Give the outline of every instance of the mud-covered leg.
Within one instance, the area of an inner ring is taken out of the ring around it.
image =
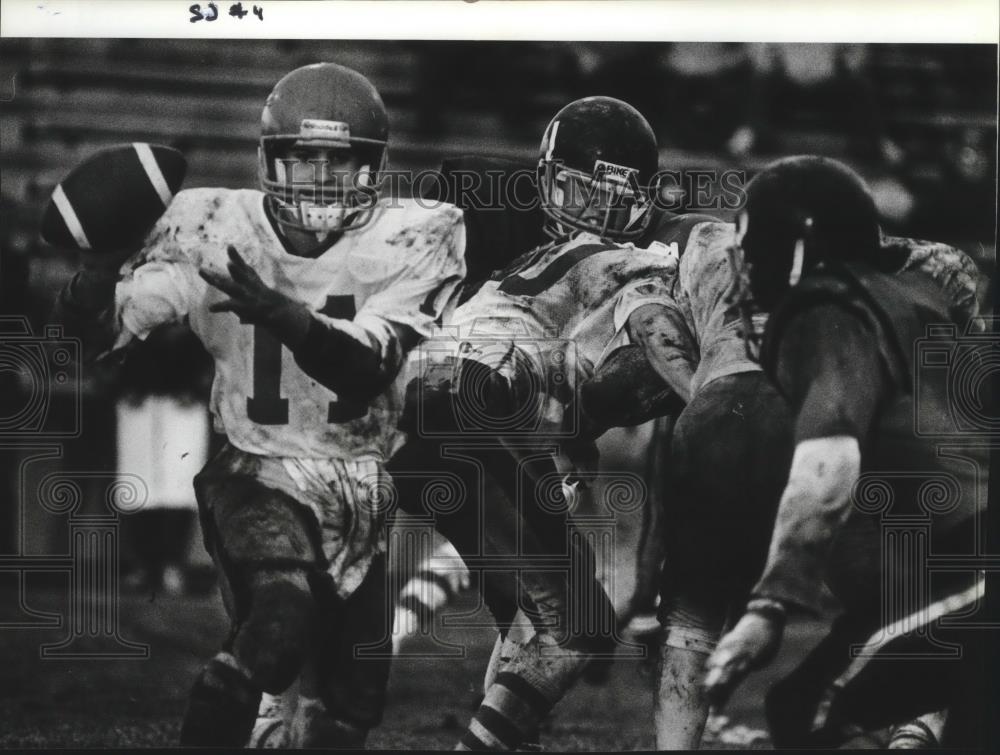
[[[670,494],[665,511],[666,558],[661,589],[660,619],[664,629],[656,703],[657,744],[660,749],[692,749],[699,746],[710,706],[701,689],[705,664],[731,611],[742,606],[753,580],[764,564],[774,518],[791,456],[791,422],[784,404],[759,371],[721,377],[703,386],[680,415],[674,429],[667,477]]]
[[[182,745],[244,747],[253,729],[262,693],[282,693],[298,676],[313,643],[318,611],[311,587],[311,575],[322,561],[317,523],[308,510],[285,493],[262,483],[258,476],[267,461],[226,446],[194,480],[206,544],[219,570],[225,603],[234,624],[225,647],[206,664],[193,685],[181,732]]]

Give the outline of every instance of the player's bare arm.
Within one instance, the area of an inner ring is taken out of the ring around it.
[[[641,346],[649,363],[657,373],[684,402],[690,401],[691,382],[694,372],[689,355],[697,353],[696,343],[679,312],[663,304],[646,304],[636,309],[628,318],[628,327],[631,338]]]
[[[748,673],[770,662],[781,645],[785,614],[792,607],[815,612],[829,552],[834,540],[849,513],[851,491],[860,473],[861,456],[859,440],[867,434],[881,391],[879,359],[864,323],[837,306],[819,306],[801,315],[788,324],[779,355],[779,380],[796,411],[796,446],[789,477],[780,502],[766,566],[743,618],[722,639],[706,665],[705,689],[716,704],[723,703]]]
[[[618,348],[601,364],[592,377],[582,383],[579,388],[581,407],[585,415],[596,425],[602,428],[635,426],[659,417],[677,415],[683,408],[684,402],[648,361],[641,345],[630,344]]]
[[[716,704],[722,704],[747,673],[771,662],[781,644],[787,607],[782,588],[788,582],[801,583],[800,590],[817,594],[822,577],[823,555],[829,551],[834,537],[849,514],[850,492],[860,473],[860,449],[856,437],[844,435],[810,439],[800,442],[796,447],[788,483],[781,500],[764,575],[744,615],[733,630],[726,634],[708,660],[705,687]],[[800,572],[804,566],[814,567]]]

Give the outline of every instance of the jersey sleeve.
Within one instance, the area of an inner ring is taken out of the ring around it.
[[[820,304],[801,311],[785,324],[777,353],[776,377],[796,416],[796,441],[850,434],[862,442],[870,430],[876,409],[891,384],[871,330],[861,319],[836,304]]]
[[[614,325],[616,332],[621,332],[628,322],[629,317],[638,309],[649,304],[658,304],[678,312],[680,308],[674,297],[675,286],[665,277],[653,276],[631,282],[619,292],[614,313]]]
[[[689,387],[698,358],[696,342],[690,331],[683,309],[673,296],[675,288],[669,279],[653,277],[631,283],[621,291],[614,315],[616,333],[612,345],[617,347],[627,344],[634,344],[642,348],[644,361],[648,360],[657,385],[666,382],[685,402],[690,398]],[[646,305],[654,305],[667,309],[642,318],[642,323],[630,323],[630,316]],[[642,332],[635,332],[636,327],[640,327]]]
[[[194,304],[204,296],[208,285],[197,275],[200,263],[198,227],[202,222],[211,198],[202,190],[188,190],[178,194],[147,237],[143,248],[123,265],[115,296],[116,313],[122,341],[132,336],[145,339],[154,328],[160,325],[179,321],[188,315]]]

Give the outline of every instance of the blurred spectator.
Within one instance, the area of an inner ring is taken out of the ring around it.
[[[573,45],[575,74],[568,79],[567,102],[587,96],[611,96],[627,102],[638,109],[657,131],[662,104],[659,84],[661,63],[659,58],[665,48],[662,44],[593,42]]]
[[[678,43],[670,46],[663,58],[663,79],[659,94],[663,101],[662,125],[664,133],[673,144],[681,148],[714,151],[724,148],[726,140],[740,124],[743,114],[736,105],[742,102],[753,75],[752,65],[744,43]]]
[[[780,129],[810,119],[824,129],[838,132],[847,138],[849,152],[858,158],[897,165],[905,158],[899,147],[886,135],[877,93],[868,71],[868,50],[864,45],[811,44],[751,44],[746,47],[753,65],[751,85],[746,88],[739,107],[745,120],[727,142],[732,155],[743,155],[753,151],[781,151],[775,137]]]
[[[969,241],[995,238],[997,198],[996,149],[997,130],[978,127],[965,127],[948,135],[941,148],[933,181],[924,181],[918,205],[911,218],[913,234],[928,238],[955,237]]]
[[[868,184],[880,216],[883,230],[891,235],[899,235],[903,233],[911,219],[915,204],[915,199],[912,192],[899,178],[889,175],[877,175],[868,178]]]
[[[997,142],[995,133],[988,136],[987,131],[981,128],[967,127],[947,141],[945,149],[946,164],[953,167],[953,177],[969,185],[993,183],[994,179],[994,160],[990,153],[990,141]]]
[[[147,486],[148,500],[142,509],[122,519],[123,560],[130,566],[125,578],[126,587],[179,594],[185,589],[185,575],[197,509],[191,480],[207,461],[209,441],[209,415],[205,399],[211,368],[207,356],[193,335],[180,325],[157,330],[143,343],[135,345],[125,359],[120,376],[120,398],[117,405],[118,473],[138,476]]]
[[[726,139],[741,122],[742,115],[733,109],[733,103],[741,101],[751,76],[751,66],[743,44],[737,43],[690,43],[658,44],[586,43],[574,46],[579,74],[575,96],[604,95],[622,99],[640,110],[653,126],[661,145],[694,150],[715,150],[723,148]]]

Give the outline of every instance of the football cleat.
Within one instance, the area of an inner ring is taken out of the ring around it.
[[[937,749],[941,747],[940,738],[945,722],[946,712],[942,711],[926,714],[892,729],[887,749]]]

